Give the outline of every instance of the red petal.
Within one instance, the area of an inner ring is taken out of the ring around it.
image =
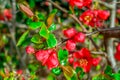
[[[79,54],[83,54],[84,56],[82,57],[89,58],[91,57],[90,52],[87,48],[82,48],[79,52]]]
[[[10,9],[5,9],[4,12],[3,12],[5,17],[9,20],[12,18],[12,14]]]
[[[80,65],[78,61],[77,61],[73,63],[73,67],[75,68],[80,66],[78,65]]]
[[[74,28],[70,28],[68,29],[63,31],[63,33],[67,38],[71,38],[72,37],[76,34],[76,30]]]
[[[73,55],[74,58],[83,58],[84,54],[79,51],[78,52],[74,52]]]
[[[102,19],[104,20],[108,19],[109,15],[110,17],[110,12],[109,11],[99,10],[98,16]]]
[[[57,53],[56,52],[52,52],[48,59],[47,60],[46,64],[49,70],[51,70],[53,68],[57,67],[59,64],[57,56]]]
[[[120,52],[120,42],[116,47],[117,52]]]
[[[26,53],[29,54],[35,53],[35,51],[33,47],[31,46],[27,46],[26,49]]]
[[[81,32],[80,32],[76,34],[74,38],[74,41],[83,43],[85,40],[85,34]]]
[[[66,49],[69,51],[71,51],[75,49],[76,47],[76,43],[72,40],[68,40],[66,43]]]
[[[70,62],[68,63],[73,64],[74,58],[72,57],[67,60]]]
[[[116,52],[114,56],[116,60],[120,61],[120,52]]]
[[[101,57],[97,57],[99,58],[93,58],[92,61],[93,66],[97,66],[101,60]]]
[[[87,65],[83,67],[84,71],[85,73],[86,71],[86,73],[90,71],[92,65],[91,60],[90,62],[89,60]]]
[[[42,62],[43,66],[45,64],[49,56],[49,53],[47,51],[43,50],[39,50],[38,53],[37,51],[35,55],[38,61]]]
[[[21,75],[23,72],[23,70],[20,69],[15,72],[19,75]]]

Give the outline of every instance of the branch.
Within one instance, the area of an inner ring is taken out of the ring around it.
[[[113,9],[113,5],[112,5],[100,0],[94,0],[96,3],[96,1],[108,8]]]
[[[116,62],[114,58],[113,44],[113,39],[111,38],[112,39],[108,39],[107,44],[107,48],[108,58],[111,63],[111,65],[114,71],[117,71],[115,70],[116,64]],[[116,11],[116,1],[118,0],[113,0],[113,5],[112,3],[113,7],[113,8],[111,12],[111,21],[110,28],[114,27],[115,25]],[[112,35],[112,34],[111,33],[111,35]]]

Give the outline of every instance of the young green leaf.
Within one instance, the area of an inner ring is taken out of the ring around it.
[[[49,35],[49,32],[45,24],[43,23],[41,28],[39,32],[40,36],[45,37],[43,38],[48,39]]]
[[[116,73],[113,75],[114,79],[115,80],[120,80],[120,74],[118,73]]]
[[[29,31],[26,31],[19,39],[17,45],[18,46],[20,46],[25,40],[28,35]]]
[[[112,68],[109,66],[107,66],[104,72],[106,74],[110,76],[112,75]]]
[[[32,22],[28,24],[31,29],[36,29],[41,27],[42,26],[42,22]]]
[[[33,8],[35,7],[35,0],[29,0],[30,7]]]
[[[50,74],[48,75],[46,80],[55,80],[55,77],[52,75]]]
[[[31,42],[36,43],[37,44],[42,43],[41,38],[39,34],[37,34],[33,35],[33,37],[31,38]]]
[[[61,64],[64,65],[67,63],[68,56],[68,52],[69,51],[60,49],[58,52],[58,58]]]
[[[61,73],[61,69],[57,67],[58,68],[53,68],[52,70],[52,74],[53,73],[56,75],[60,75]]]
[[[93,76],[92,79],[93,80],[112,80],[110,77],[102,74],[98,74],[100,75]]]
[[[76,69],[76,73],[77,73],[80,79],[82,79],[83,78],[85,73],[84,72],[82,68],[78,67]]]
[[[49,48],[52,48],[56,46],[57,44],[57,40],[55,36],[53,35],[55,34],[49,34],[49,36],[47,40],[47,44]]]
[[[37,13],[37,16],[39,20],[45,20],[46,18],[44,14],[42,13]]]
[[[56,24],[53,23],[53,25],[52,23],[48,29],[50,31],[56,30]]]

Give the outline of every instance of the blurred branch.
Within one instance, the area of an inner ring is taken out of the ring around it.
[[[113,44],[113,39],[111,38],[112,39],[108,39],[107,44],[107,50],[108,58],[111,63],[111,65],[114,71],[117,71],[115,70],[116,62],[114,58]],[[117,0],[113,0],[113,4],[112,5],[113,7],[111,13],[111,21],[110,28],[113,28],[115,25],[116,11],[116,4]]]
[[[21,23],[17,23],[16,21],[16,25],[18,26],[15,26],[19,28],[23,28],[27,29],[29,27],[26,25]],[[12,26],[12,23],[9,21],[10,22],[6,21],[8,22],[2,21],[0,21],[0,24],[5,24],[11,26]]]
[[[113,5],[112,5],[100,0],[94,0],[96,3],[96,1],[108,8],[113,9]]]

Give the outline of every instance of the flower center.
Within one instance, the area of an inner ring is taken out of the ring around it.
[[[80,64],[80,68],[81,67],[87,66],[88,62],[86,59],[81,59],[79,60]]]
[[[88,22],[90,22],[92,18],[91,16],[85,16],[85,18],[84,19]]]

